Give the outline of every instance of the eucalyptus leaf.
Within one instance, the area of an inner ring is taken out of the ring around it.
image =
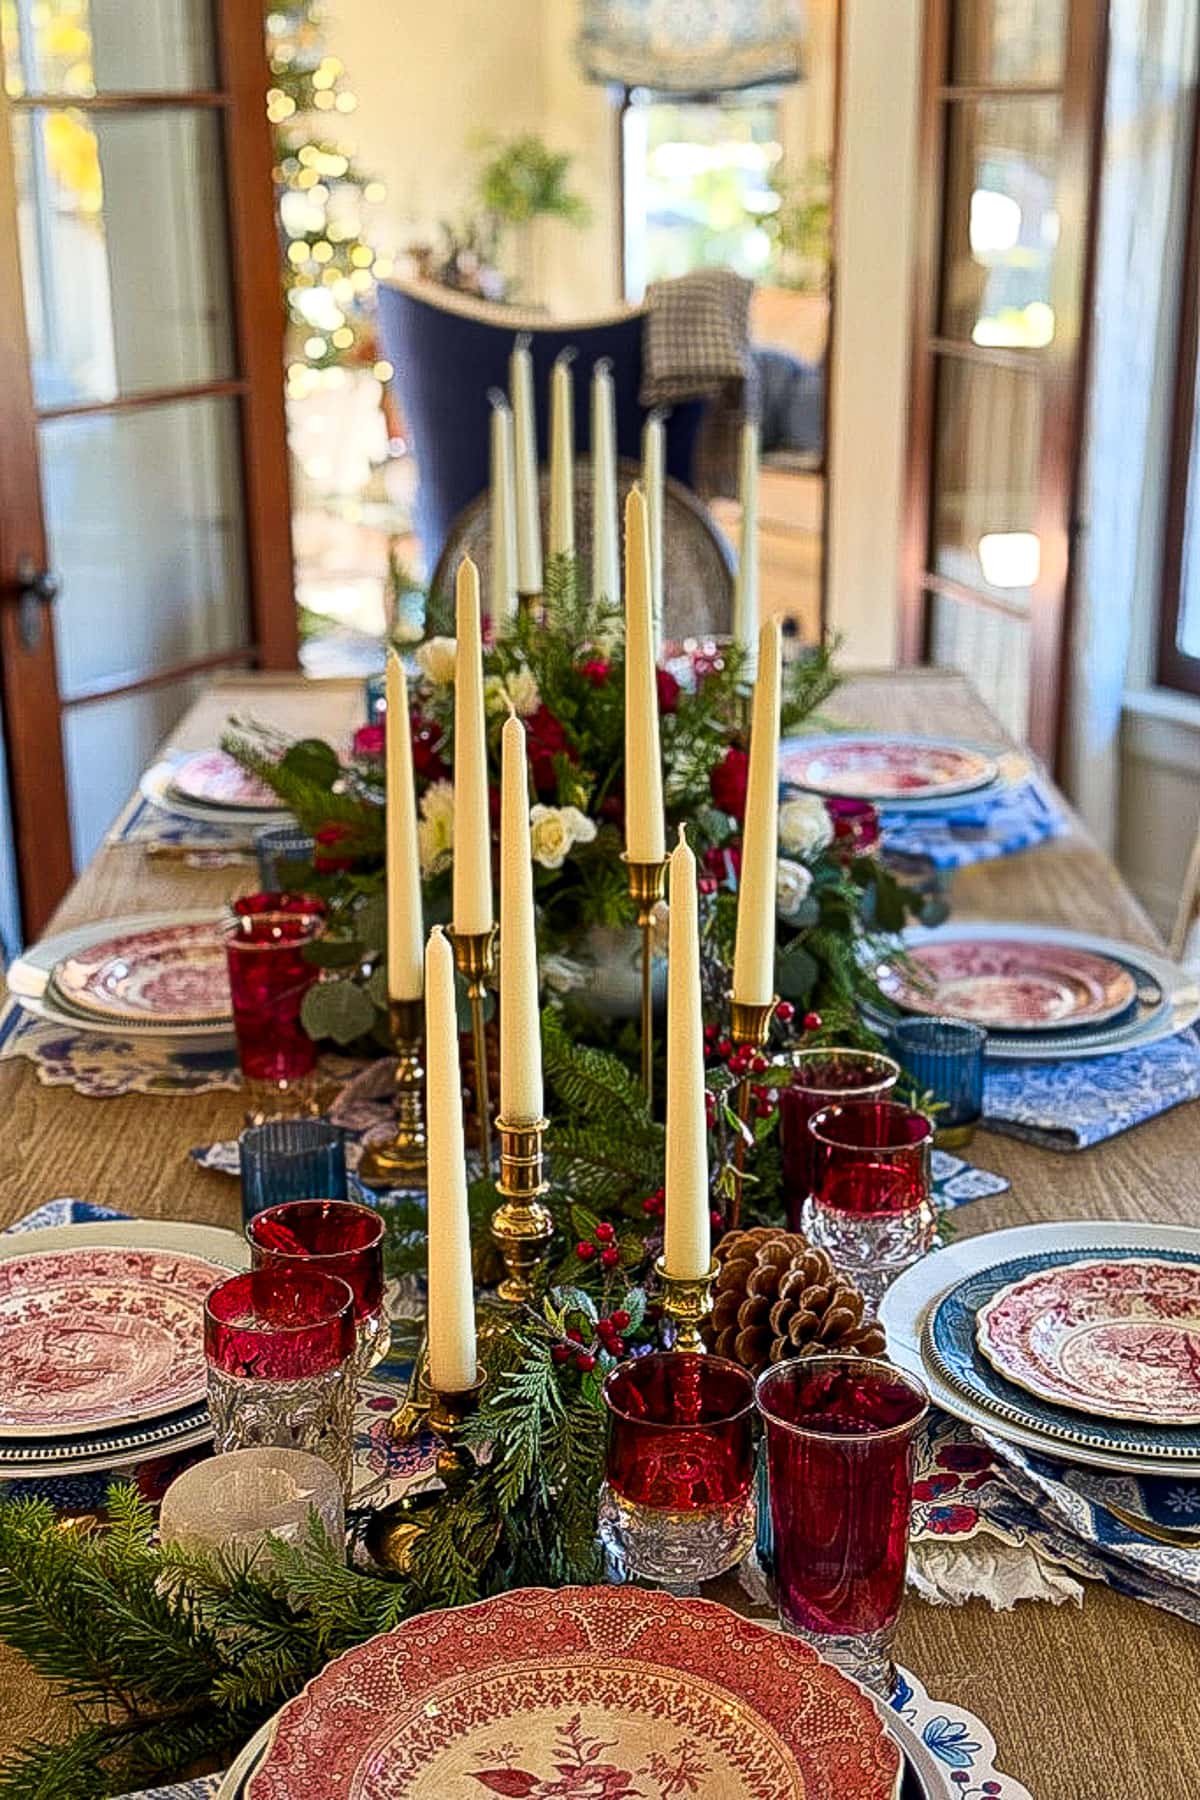
[[[386,949],[388,925],[386,894],[382,891],[369,894],[355,912],[353,918],[354,927],[361,947],[368,952],[377,952]]]
[[[375,1007],[360,985],[348,980],[334,980],[315,984],[304,997],[301,1017],[304,1028],[313,1039],[329,1038],[341,1045],[348,1045],[371,1030],[375,1021]]]
[[[320,739],[302,739],[290,745],[281,760],[281,767],[290,774],[303,780],[330,786],[342,775],[341,763],[333,746]]]
[[[386,962],[381,961],[373,970],[366,982],[364,989],[375,1007],[380,1010],[386,1010],[390,999]]]

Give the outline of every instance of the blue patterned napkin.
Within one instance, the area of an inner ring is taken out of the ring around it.
[[[177,850],[185,859],[200,865],[221,866],[254,861],[255,828],[235,820],[228,824],[191,818],[171,811],[156,804],[139,792],[130,801],[111,828],[105,840],[108,845],[139,845],[147,849]]]
[[[240,1086],[233,1043],[213,1048],[189,1048],[183,1040],[160,1041],[146,1035],[136,1039],[109,1035],[86,1028],[76,1031],[25,1011],[14,998],[9,1000],[0,1013],[0,1059],[21,1056],[35,1063],[39,1080],[46,1085],[66,1085],[90,1097],[112,1097],[131,1092],[172,1094],[193,1093]]]
[[[1028,1140],[1052,1150],[1086,1149],[1183,1103],[1200,1098],[1200,1045],[1192,1030],[1148,1047],[1074,1062],[988,1062],[985,1072],[984,1113],[988,1128]]]
[[[989,801],[971,801],[969,795],[947,803],[947,811],[917,813],[880,808],[880,819],[884,849],[891,855],[920,860],[943,872],[1010,855],[1037,845],[1065,831],[1068,825],[1060,809],[1036,780]]]

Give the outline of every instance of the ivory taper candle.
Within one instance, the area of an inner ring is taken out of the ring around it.
[[[525,730],[519,718],[510,716],[502,731],[502,755],[500,914],[500,1118],[506,1122],[533,1121],[542,1116],[543,1096],[537,953],[536,947]]]
[[[665,435],[662,415],[656,411],[647,416],[643,430],[642,445],[642,483],[646,499],[650,552],[653,638],[655,657],[661,656],[663,623],[663,523],[665,460]]]
[[[776,928],[776,892],[781,642],[779,620],[770,620],[760,629],[758,670],[754,689],[747,794],[739,888],[732,993],[735,1001],[758,1006],[769,1004],[774,994],[774,959]]]
[[[696,862],[681,825],[678,845],[671,855],[669,878],[665,1212],[663,1265],[667,1276],[688,1281],[706,1276],[711,1262],[711,1242],[706,1120],[703,1023],[701,996]]]
[[[415,1000],[421,997],[424,936],[411,732],[406,675],[399,657],[393,650],[388,654],[386,674],[386,870],[388,951],[387,964],[389,997],[393,1000]]]
[[[509,382],[514,425],[517,573],[518,594],[533,595],[541,593],[543,580],[537,445],[532,362],[527,334],[518,334],[510,359]]]
[[[574,484],[574,468],[573,349],[566,349],[559,354],[553,366],[551,382],[549,530],[548,553],[571,556],[575,555]]]
[[[627,496],[625,510],[626,555],[625,624],[625,793],[626,855],[634,862],[661,862],[665,854],[665,835],[657,685],[651,612],[649,547],[645,498],[636,487]]]
[[[425,958],[427,1190],[428,1263],[427,1308],[429,1384],[434,1391],[461,1393],[472,1386],[477,1376],[475,1310],[465,1164],[465,1147],[455,990],[455,965],[450,945],[439,925],[430,932]]]
[[[488,600],[491,617],[498,623],[513,617],[517,609],[516,501],[515,490],[513,417],[506,398],[497,389],[491,393],[490,468],[491,579]]]
[[[591,394],[592,500],[593,509],[592,584],[593,598],[616,604],[620,591],[617,503],[615,392],[609,359],[603,358],[594,365]]]
[[[456,934],[477,934],[489,931],[493,924],[489,799],[487,774],[478,569],[472,560],[464,555],[457,573],[454,741],[454,813],[452,907],[453,927]]]
[[[747,420],[741,429],[739,496],[741,504],[741,539],[734,599],[733,636],[746,652],[745,674],[748,680],[753,680],[757,655],[759,622],[758,535],[759,429],[757,422]]]

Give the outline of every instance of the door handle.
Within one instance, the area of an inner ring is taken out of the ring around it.
[[[38,568],[32,557],[26,555],[18,562],[16,592],[19,609],[19,629],[22,645],[28,651],[34,651],[40,643],[42,632],[42,607],[55,601],[60,591],[60,582],[51,570]]]

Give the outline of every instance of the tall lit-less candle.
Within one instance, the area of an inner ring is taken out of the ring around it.
[[[488,603],[492,619],[499,623],[514,616],[517,609],[516,499],[515,490],[513,417],[506,398],[498,389],[491,392],[490,471],[491,582]]]
[[[741,540],[734,599],[733,637],[746,651],[745,673],[749,680],[754,679],[759,625],[758,511],[759,455],[759,428],[757,422],[746,420],[741,432],[739,496],[741,504]]]
[[[477,1372],[475,1311],[465,1164],[464,1134],[453,953],[439,926],[430,933],[425,958],[425,989],[427,1089],[426,1116],[428,1176],[428,1281],[427,1304],[429,1380],[434,1391],[463,1392],[474,1384]]]
[[[543,581],[537,446],[532,363],[528,334],[518,334],[510,359],[510,396],[514,419],[517,579],[518,594],[540,595]]]
[[[763,624],[759,640],[758,671],[754,690],[746,809],[740,878],[732,994],[735,1001],[758,1006],[769,1004],[774,994],[774,955],[775,947],[781,639],[778,619]]]
[[[494,918],[491,873],[489,800],[487,774],[478,569],[470,557],[462,557],[457,576],[454,754],[454,827],[452,893],[453,928],[456,934],[478,934],[490,931]]]
[[[543,1097],[540,1025],[525,727],[515,715],[507,720],[502,735],[500,947],[500,1116],[506,1122],[529,1121],[542,1117]]]
[[[615,393],[609,360],[605,358],[595,363],[591,392],[591,427],[593,502],[593,597],[615,604],[620,591],[617,504]]]
[[[386,871],[388,935],[388,990],[391,1000],[416,1000],[421,996],[424,937],[411,731],[406,675],[399,656],[392,650],[388,655],[386,675]]]
[[[703,1026],[701,995],[696,861],[681,825],[678,844],[670,859],[669,900],[665,1210],[663,1263],[667,1275],[684,1281],[706,1276],[711,1260]]]
[[[632,862],[660,863],[666,855],[657,686],[651,611],[649,547],[646,506],[643,494],[635,487],[627,496],[625,511],[626,553],[625,632],[625,793],[626,853]]]
[[[642,483],[646,498],[650,552],[652,609],[655,656],[661,655],[663,624],[663,519],[665,464],[665,435],[662,415],[655,410],[646,418],[642,440]]]
[[[549,531],[549,553],[570,556],[575,554],[574,482],[573,349],[566,349],[559,354],[553,368],[551,382]]]

